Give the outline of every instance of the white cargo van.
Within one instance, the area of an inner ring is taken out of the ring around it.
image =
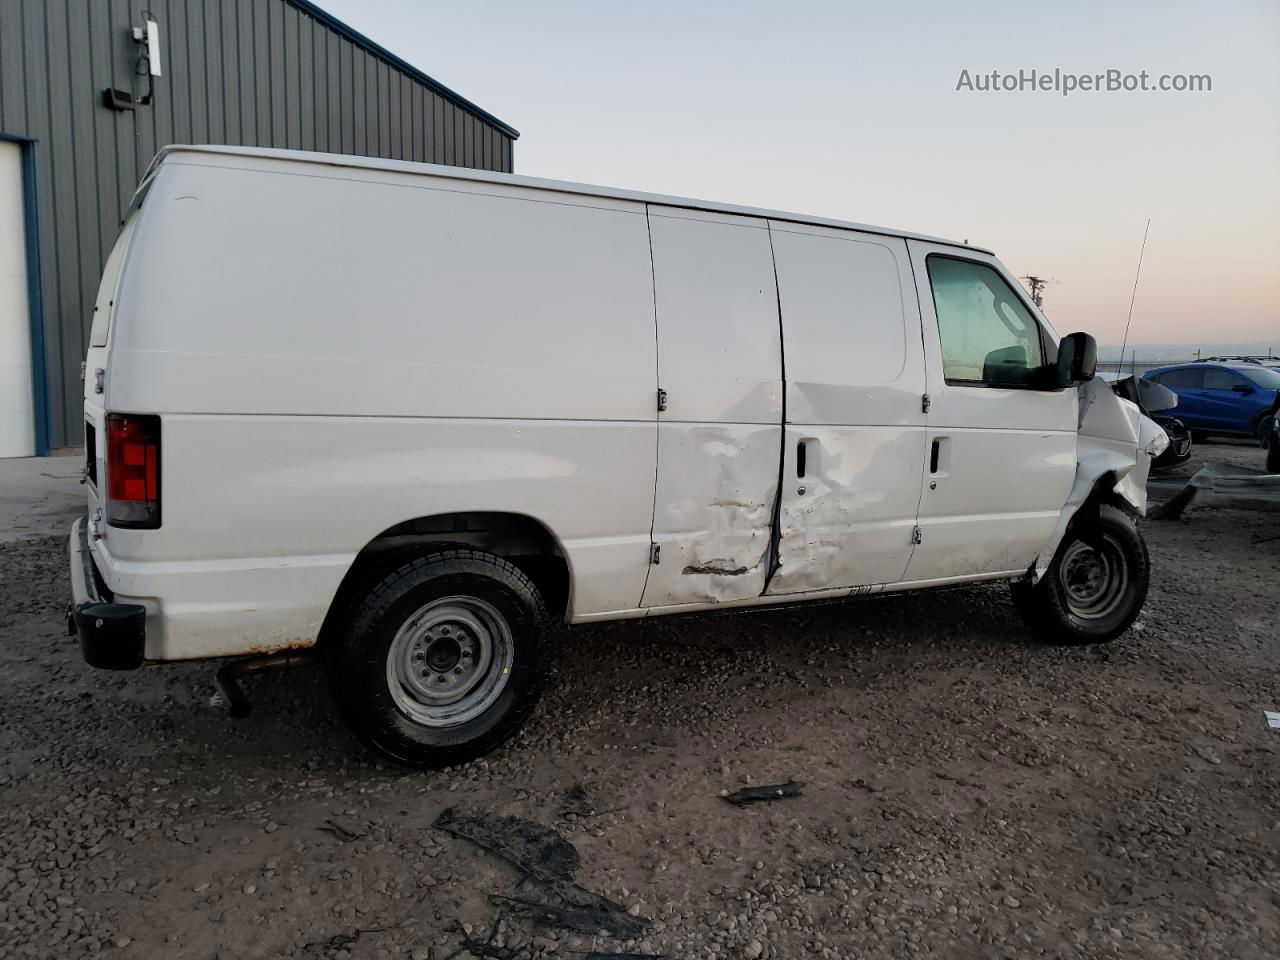
[[[990,251],[899,231],[738,207],[446,167],[307,153],[212,147],[169,147],[153,163],[107,264],[94,312],[85,383],[89,512],[71,534],[72,621],[89,664],[116,669],[190,658],[245,657],[220,673],[233,707],[244,709],[236,677],[297,661],[305,649],[326,662],[339,711],[370,746],[401,763],[451,765],[508,738],[533,707],[547,663],[552,625],[864,594],[997,579],[1013,581],[1017,606],[1035,633],[1066,642],[1107,641],[1127,629],[1147,593],[1148,557],[1131,514],[1143,511],[1146,466],[1164,441],[1158,427],[1093,379],[1094,343],[1083,333],[1060,338]]]

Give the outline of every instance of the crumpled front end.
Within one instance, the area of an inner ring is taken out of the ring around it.
[[[1075,476],[1071,490],[1052,535],[1037,557],[1032,573],[1032,580],[1037,581],[1044,575],[1066,533],[1071,520],[1093,491],[1099,479],[1109,474],[1116,479],[1112,490],[1144,516],[1147,508],[1146,484],[1152,461],[1168,448],[1169,440],[1163,429],[1134,403],[1116,395],[1106,381],[1096,378],[1079,386],[1079,414]]]

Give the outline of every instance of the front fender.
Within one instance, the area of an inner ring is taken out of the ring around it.
[[[1117,396],[1105,381],[1096,378],[1077,387],[1080,396],[1075,475],[1072,487],[1050,538],[1039,553],[1031,572],[1032,582],[1038,581],[1047,570],[1073,519],[1097,488],[1114,493],[1128,503],[1141,515],[1145,515],[1147,506],[1146,484],[1152,460],[1167,448],[1169,441],[1163,430],[1133,403]],[[1105,477],[1107,481],[1100,486],[1099,480]]]

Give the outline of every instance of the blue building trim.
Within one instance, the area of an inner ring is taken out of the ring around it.
[[[50,452],[50,427],[49,376],[46,347],[41,269],[35,152],[37,142],[30,138],[0,132],[0,140],[17,143],[21,148],[22,182],[24,210],[24,232],[28,286],[28,309],[30,330],[35,452],[36,456],[47,456]]]
[[[447,99],[495,127],[513,140],[520,138],[519,131],[444,85],[308,0],[287,0],[291,4],[359,46],[395,67]]]

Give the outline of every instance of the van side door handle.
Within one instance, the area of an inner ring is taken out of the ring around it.
[[[932,438],[929,463],[930,489],[936,489],[936,482],[937,478],[949,476],[952,437],[940,436]]]
[[[816,466],[816,450],[811,453],[810,448],[814,441],[810,439],[803,439],[797,442],[796,459],[796,468],[797,478],[802,481],[807,477],[810,469]],[[797,487],[797,495],[802,496],[806,493],[806,487],[802,484]]]

